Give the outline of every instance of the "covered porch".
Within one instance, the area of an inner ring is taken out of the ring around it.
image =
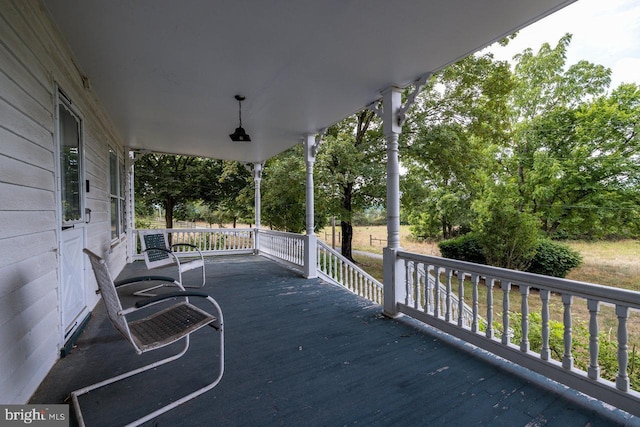
[[[211,391],[154,420],[154,425],[213,425],[236,426],[263,425],[461,425],[523,426],[562,425],[639,425],[638,421],[625,413],[465,344],[405,317],[390,319],[381,314],[381,306],[340,287],[318,279],[306,279],[297,271],[259,255],[239,254],[208,257],[206,291],[216,298],[224,310],[226,330],[226,370],[222,382]],[[122,425],[174,395],[173,391],[198,384],[216,375],[214,357],[203,336],[195,335],[189,353],[178,362],[157,369],[123,385],[113,385],[83,397],[81,402],[88,425]],[[71,391],[120,371],[141,365],[146,355],[137,357],[107,320],[101,303],[71,353],[59,361],[33,397],[31,403],[62,403]],[[135,262],[126,266],[119,278],[139,275],[145,268],[143,263]],[[129,305],[137,299],[129,294],[136,289],[132,288],[123,293],[124,302]]]
[[[640,308],[640,294],[403,252],[399,242],[400,203],[398,139],[411,102],[432,73],[566,5],[571,0],[471,2],[371,2],[283,2],[142,2],[114,4],[97,1],[46,0],[35,2],[7,2],[4,20],[15,23],[13,45],[27,67],[11,66],[11,75],[22,76],[21,69],[37,70],[38,81],[25,94],[17,87],[18,101],[41,92],[42,106],[66,87],[86,119],[86,173],[78,175],[87,207],[75,227],[82,233],[80,242],[106,258],[114,271],[137,258],[132,186],[110,194],[109,172],[119,171],[118,159],[151,151],[217,158],[242,162],[251,167],[256,185],[256,228],[225,231],[223,236],[201,242],[225,242],[222,246],[209,246],[207,289],[221,304],[226,316],[228,347],[226,374],[218,388],[156,420],[171,425],[346,424],[586,425],[638,423],[623,410],[640,416],[640,395],[628,384],[628,324],[632,310]],[[386,143],[388,245],[384,254],[384,286],[318,242],[313,225],[313,167],[325,127],[366,106],[381,116]],[[56,364],[30,402],[62,402],[71,391],[138,360],[107,322],[98,303],[76,349]],[[276,233],[259,227],[260,177],[265,160],[303,141],[307,168],[307,234]],[[184,378],[170,367],[165,376],[152,373],[139,382],[140,391],[118,390],[84,403],[90,424],[118,425],[139,406],[146,407]],[[519,293],[523,330],[528,332],[529,294],[534,289],[541,298],[543,353],[531,352],[527,336],[517,343],[494,327],[508,329],[509,293]],[[599,313],[603,305],[615,307],[619,372],[615,382],[602,380],[598,360]],[[574,368],[571,346],[573,299],[587,302],[591,319],[589,372]],[[560,298],[564,311],[564,352],[561,363],[551,356],[549,346],[549,299]],[[252,143],[227,140],[238,119],[234,94],[248,97],[242,109]],[[41,113],[29,102],[24,110],[35,109],[44,125],[31,139],[51,140],[56,128],[49,109]],[[185,382],[198,382],[210,355],[194,342],[191,377]],[[32,373],[27,351],[16,351],[4,366]],[[49,224],[41,227],[57,249],[69,228]],[[87,311],[97,302],[92,278],[85,282],[80,264],[78,286],[88,294]],[[478,287],[489,285],[485,311],[479,312]],[[49,266],[47,279],[65,276],[58,265]],[[30,259],[15,270],[22,285],[22,272],[38,262]],[[51,265],[66,257],[46,248]],[[34,322],[43,319],[42,310],[22,316]],[[522,368],[499,360],[485,351],[509,358]],[[136,262],[125,266],[123,275],[135,274]],[[54,209],[47,205],[35,213],[43,218]],[[22,233],[31,239],[36,224],[29,224]],[[33,380],[21,395],[5,393],[20,403]],[[48,24],[46,36],[40,35],[38,23]],[[32,322],[21,333],[34,337]],[[52,336],[44,326],[38,338]],[[596,398],[583,398],[571,386]],[[465,281],[472,283],[472,292],[464,292]],[[36,357],[32,365],[49,368]],[[131,159],[120,169],[132,171]],[[56,286],[49,288],[52,295],[61,294]],[[53,364],[50,347],[46,359]]]

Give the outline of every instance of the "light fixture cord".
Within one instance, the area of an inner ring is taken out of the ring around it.
[[[239,104],[239,127],[242,127],[242,123],[241,110],[241,100],[238,100]]]

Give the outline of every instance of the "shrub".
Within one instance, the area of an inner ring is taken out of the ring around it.
[[[547,239],[543,239],[538,244],[535,255],[529,267],[526,271],[539,274],[558,277],[565,277],[570,270],[580,265],[582,261],[581,255],[576,251],[566,246]]]
[[[537,244],[535,248],[535,254],[529,266],[525,271],[544,275],[559,277],[565,277],[570,270],[580,265],[582,261],[581,255],[576,251],[562,244],[546,239],[542,239]],[[460,237],[443,241],[438,244],[442,256],[448,258],[482,264],[488,264],[477,234],[470,233]]]
[[[484,255],[479,241],[477,237],[474,233],[468,233],[468,234],[449,240],[441,241],[438,245],[442,256],[448,258],[464,261],[482,264],[486,264],[486,259]]]

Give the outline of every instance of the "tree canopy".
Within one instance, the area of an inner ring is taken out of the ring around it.
[[[566,52],[572,37],[566,34],[555,47],[545,44],[536,52],[528,48],[514,58],[515,68],[505,61],[495,61],[490,54],[469,57],[437,74],[421,94],[404,138],[407,172],[403,182],[403,208],[407,210],[414,234],[421,237],[447,238],[472,230],[497,230],[491,222],[505,221],[504,213],[537,219],[538,230],[552,238],[600,238],[612,236],[637,237],[640,233],[637,218],[640,213],[640,136],[640,88],[634,84],[625,84],[610,90],[610,69],[583,60],[567,67]]]

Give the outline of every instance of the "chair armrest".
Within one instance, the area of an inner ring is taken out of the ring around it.
[[[144,307],[148,305],[157,303],[166,299],[171,299],[181,297],[199,297],[207,299],[211,297],[204,292],[190,291],[181,291],[179,292],[175,292],[159,295],[142,300],[135,303],[135,308],[140,308]]]
[[[172,253],[172,251],[166,248],[162,247],[148,247],[142,252],[146,252],[154,250],[161,251],[169,253]]]
[[[177,244],[172,244],[171,247],[181,246],[185,246],[190,247],[196,249],[198,249],[196,245],[191,244],[187,243],[175,243]]]
[[[164,281],[172,283],[176,283],[175,279],[170,276],[165,276],[151,275],[149,276],[140,276],[128,278],[116,281],[114,281],[114,285],[117,287],[125,286],[130,284],[142,282],[147,281]]]

